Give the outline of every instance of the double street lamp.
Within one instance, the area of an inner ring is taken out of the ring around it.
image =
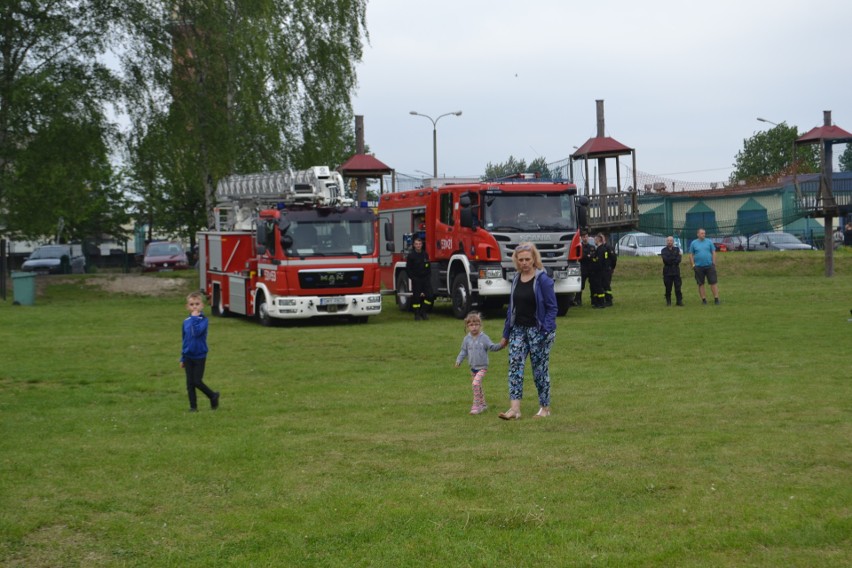
[[[427,115],[419,113],[415,111],[410,111],[410,115],[425,117],[431,121],[433,125],[433,177],[438,178],[437,155],[437,122],[443,117],[452,115],[459,116],[463,115],[460,109],[459,111],[451,112],[440,115],[434,119]]]

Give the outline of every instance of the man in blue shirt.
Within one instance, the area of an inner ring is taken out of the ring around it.
[[[710,240],[706,239],[706,230],[700,227],[697,232],[697,239],[690,242],[689,251],[690,257],[701,299],[703,304],[707,304],[705,285],[705,279],[710,285],[714,298],[715,305],[719,304],[719,297],[715,264],[716,254],[715,245]]]

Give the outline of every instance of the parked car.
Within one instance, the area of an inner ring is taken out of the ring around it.
[[[22,263],[22,271],[43,274],[66,274],[70,273],[81,274],[85,272],[86,266],[86,259],[83,253],[81,244],[56,244],[52,245],[45,245],[38,248]]]
[[[783,232],[764,232],[753,235],[749,239],[749,249],[758,251],[769,250],[779,251],[796,250],[815,250],[815,247],[804,243],[792,234]]]
[[[728,236],[723,238],[722,243],[726,248],[727,251],[742,251],[749,250],[748,238],[739,234],[734,236]]]
[[[146,247],[143,259],[143,271],[147,272],[158,271],[167,271],[188,269],[189,267],[187,256],[182,244],[178,242],[157,241],[151,243]]]
[[[718,252],[727,252],[727,247],[724,243],[722,237],[714,237],[708,239],[714,243],[715,249]]]
[[[620,256],[652,256],[659,255],[662,248],[666,246],[666,237],[639,232],[633,232],[625,235],[620,238],[615,247],[616,253]],[[677,239],[675,244],[679,246]]]

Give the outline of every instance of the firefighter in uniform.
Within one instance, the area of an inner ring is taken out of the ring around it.
[[[617,261],[617,255],[611,246],[607,241],[606,236],[601,235],[605,249],[605,269],[602,283],[604,291],[604,305],[610,308],[613,304],[612,286],[611,285],[612,275],[615,269]]]
[[[591,266],[589,279],[591,291],[591,299],[592,307],[596,309],[605,308],[604,274],[608,267],[609,263],[608,254],[603,235],[599,232],[595,237],[595,243],[596,247],[593,255],[591,259]]]
[[[426,252],[423,247],[423,240],[419,237],[415,237],[413,244],[413,249],[406,258],[406,269],[412,285],[412,306],[415,316],[415,321],[425,320],[429,319],[427,313],[432,310],[433,298],[431,283],[431,270],[430,261]]]
[[[590,281],[595,247],[591,238],[588,233],[588,229],[584,227],[581,231],[582,257],[580,261],[581,271],[581,291],[575,295],[573,305],[581,307],[583,290],[587,287],[587,281],[591,287]]]

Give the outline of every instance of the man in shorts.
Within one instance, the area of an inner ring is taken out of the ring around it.
[[[707,304],[705,285],[705,280],[710,284],[711,290],[714,297],[715,306],[720,304],[717,282],[717,276],[715,264],[716,252],[714,243],[707,239],[705,229],[699,228],[697,232],[697,239],[691,242],[689,248],[690,258],[702,303]]]

